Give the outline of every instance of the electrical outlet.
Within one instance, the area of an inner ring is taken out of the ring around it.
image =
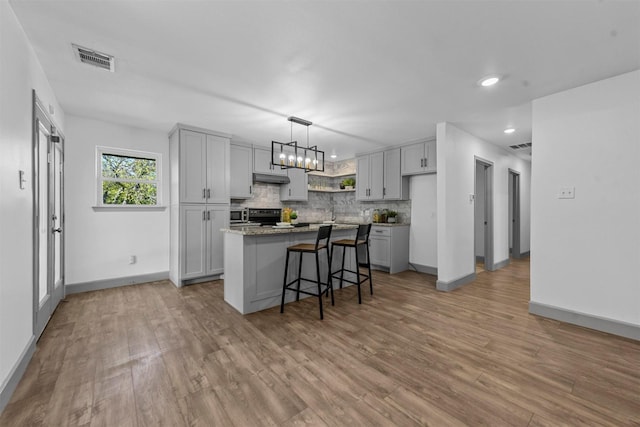
[[[575,197],[575,187],[562,187],[559,189],[558,198],[561,199],[574,199]]]
[[[135,264],[137,260],[135,255],[131,255],[130,257],[129,255],[129,264]]]

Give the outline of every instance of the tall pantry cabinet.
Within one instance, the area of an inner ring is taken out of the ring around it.
[[[223,272],[223,235],[219,229],[228,227],[230,202],[230,135],[179,124],[169,133],[171,182],[170,255],[170,279],[178,288],[188,283],[219,277]]]

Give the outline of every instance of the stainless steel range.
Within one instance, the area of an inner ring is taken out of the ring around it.
[[[260,208],[248,208],[248,213],[247,217],[248,221],[255,223],[259,223],[263,226],[272,226],[281,221],[282,209]]]

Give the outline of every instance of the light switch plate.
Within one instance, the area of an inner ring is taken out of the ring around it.
[[[559,189],[558,198],[561,199],[574,199],[575,197],[575,187],[562,187]]]

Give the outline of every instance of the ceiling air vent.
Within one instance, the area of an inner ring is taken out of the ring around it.
[[[519,150],[531,147],[532,145],[531,141],[530,143],[526,143],[514,145],[510,145],[510,148],[514,150]]]
[[[88,64],[113,72],[115,71],[115,60],[113,56],[98,52],[94,50],[76,45],[72,44],[74,51],[76,57],[80,62]]]

